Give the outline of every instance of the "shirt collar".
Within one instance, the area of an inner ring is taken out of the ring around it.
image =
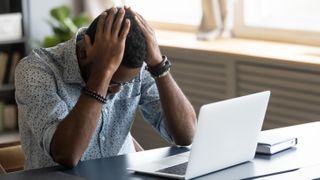
[[[77,37],[83,36],[86,31],[87,28],[80,28],[77,32],[70,40],[66,42],[65,51],[63,54],[64,64],[65,70],[64,68],[63,75],[65,82],[70,83],[78,83],[83,85],[84,87],[85,83],[81,75],[80,67],[78,61],[76,53],[76,49]]]

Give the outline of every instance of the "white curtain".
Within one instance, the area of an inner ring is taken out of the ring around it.
[[[225,37],[229,37],[231,36],[231,32],[232,16],[231,11],[232,13],[233,4],[233,0],[202,0],[202,7],[203,13],[201,22],[199,26],[199,30],[197,35],[198,39],[204,40],[208,40],[217,38],[222,36]]]

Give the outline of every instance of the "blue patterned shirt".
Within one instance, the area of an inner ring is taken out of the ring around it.
[[[70,112],[77,102],[85,83],[81,76],[79,66],[76,55],[76,39],[77,35],[82,35],[86,29],[82,28],[78,32],[71,40],[51,48],[44,48],[36,49],[27,57],[23,59],[18,63],[15,74],[16,100],[18,107],[19,125],[22,147],[25,153],[26,160],[25,169],[31,169],[57,165],[53,160],[50,154],[50,144],[53,136],[58,125]],[[130,131],[131,126],[135,118],[136,111],[140,109],[145,120],[155,128],[163,138],[172,144],[172,139],[167,130],[164,124],[164,114],[161,107],[158,91],[154,80],[144,68],[141,68],[140,74],[136,76],[134,80],[124,86],[121,91],[114,95],[108,96],[108,101],[103,107],[101,113],[101,117],[98,122],[96,129],[87,148],[81,158],[81,161],[130,153],[135,151]]]

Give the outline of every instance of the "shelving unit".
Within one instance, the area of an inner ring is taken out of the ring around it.
[[[13,80],[14,69],[16,62],[26,55],[28,52],[28,30],[27,26],[28,18],[28,0],[0,0],[0,18],[7,14],[17,13],[21,13],[21,37],[13,38],[0,37],[0,54],[4,55],[7,58],[0,59],[5,62],[0,62],[0,65],[5,63],[5,66],[1,67],[0,66],[0,70],[3,70],[2,75],[3,74],[0,80],[0,102],[2,109],[0,109],[0,120],[1,125],[0,127],[4,127],[5,118],[9,119],[8,117],[13,118],[9,120],[10,121],[15,122],[16,125],[12,126],[12,124],[10,129],[6,128],[0,128],[0,148],[4,145],[15,145],[19,143],[20,139],[18,131],[17,120],[17,113],[13,113],[14,111],[10,111],[14,116],[6,116],[5,109],[7,105],[12,107],[16,106],[15,97],[15,90]],[[11,24],[9,20],[3,20],[0,24],[3,28],[11,28],[9,27],[4,27],[5,23]],[[7,34],[0,34],[0,36],[4,36]]]

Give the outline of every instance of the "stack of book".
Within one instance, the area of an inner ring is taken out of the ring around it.
[[[15,69],[16,65],[20,58],[21,58],[20,53],[16,52],[14,52],[11,54],[4,52],[0,52],[0,85],[9,84],[13,84],[14,82],[14,77]]]
[[[5,131],[16,130],[17,128],[17,106],[13,104],[5,104],[4,102],[0,102],[0,133],[1,131]]]

